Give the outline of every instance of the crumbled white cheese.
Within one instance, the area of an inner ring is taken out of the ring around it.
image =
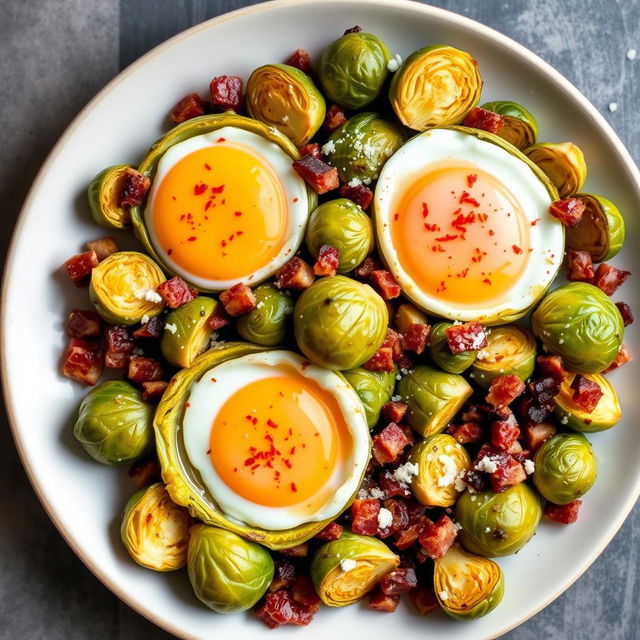
[[[287,122],[289,120],[289,116],[285,114],[285,115],[282,116],[282,120],[283,122]]]
[[[454,485],[455,490],[459,492],[463,492],[465,490],[466,486],[466,485],[463,480],[464,477],[466,472],[463,469],[457,476],[455,480]]]
[[[497,463],[488,456],[484,456],[475,466],[475,470],[483,471],[489,473],[494,473],[497,469]]]
[[[618,104],[615,102],[611,102],[608,106],[609,111],[613,113],[613,112],[617,111],[618,107]]]
[[[151,289],[150,289],[145,292],[144,296],[144,300],[154,303],[161,303],[163,299],[162,298],[155,290]]]
[[[351,187],[356,187],[362,185],[362,181],[357,177],[353,177],[348,183],[348,186]]]
[[[418,464],[407,462],[399,466],[392,472],[394,473],[387,472],[387,477],[393,479],[399,483],[404,487],[408,487],[412,480],[413,476],[417,475],[419,471]]]
[[[375,499],[379,499],[381,500],[386,498],[386,493],[381,489],[377,487],[372,487],[369,492],[371,498]]]
[[[564,415],[560,421],[563,425],[564,425],[568,424],[569,420],[569,419],[568,415]]]
[[[391,401],[395,402],[399,402],[402,400],[402,396],[398,394],[391,396]]]
[[[395,72],[400,66],[402,62],[402,58],[399,54],[395,54],[397,55],[387,63],[387,69],[391,72]]]
[[[439,487],[448,487],[454,483],[458,475],[458,469],[454,459],[450,456],[445,454],[440,454],[437,459],[442,466],[442,475],[438,478],[437,483]]]
[[[454,520],[454,525],[457,531],[459,531],[463,529],[463,527],[459,522],[455,522]]]
[[[150,319],[150,317],[146,314],[144,314],[141,319],[141,324],[144,325],[148,323]]]
[[[489,533],[491,532],[491,528],[487,526],[484,531],[485,533]]]
[[[322,153],[326,156],[330,155],[336,151],[336,147],[334,141],[330,140],[322,146]]]
[[[356,567],[356,561],[352,559],[347,558],[340,560],[340,565],[342,572],[346,572],[350,571]]]
[[[534,473],[535,469],[535,464],[533,460],[527,459],[524,462],[524,469],[527,475],[530,475]]]
[[[261,301],[257,303],[256,306],[257,309],[261,309],[264,305],[264,301]]]
[[[166,323],[164,327],[164,329],[174,334],[177,332],[177,326],[176,324],[172,324]]]
[[[626,58],[629,60],[633,60],[636,59],[637,53],[636,49],[634,48],[632,48],[628,50],[626,54]]]
[[[391,511],[383,507],[379,511],[377,520],[379,529],[384,529],[388,527],[392,524],[393,520],[393,515]]]
[[[137,347],[133,349],[133,354],[137,356],[141,356],[144,355],[144,351],[141,348]]]
[[[445,590],[441,590],[438,595],[441,600],[446,601],[449,597],[449,595],[447,591]]]

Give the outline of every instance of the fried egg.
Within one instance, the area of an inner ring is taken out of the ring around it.
[[[203,483],[225,514],[243,523],[273,530],[283,530],[305,523],[332,519],[342,511],[357,490],[369,459],[370,438],[363,407],[354,390],[339,374],[308,363],[296,354],[286,351],[270,351],[241,357],[221,363],[208,371],[191,387],[183,418],[183,440],[189,461],[200,473]]]
[[[555,276],[562,262],[564,249],[564,232],[561,223],[548,212],[554,197],[538,172],[516,151],[480,138],[463,129],[432,129],[414,137],[389,159],[382,171],[376,189],[374,203],[377,235],[380,252],[389,269],[410,299],[426,311],[454,320],[481,320],[489,324],[521,316],[544,292]]]
[[[278,145],[255,133],[231,126],[227,126],[206,134],[195,136],[172,146],[159,161],[144,214],[145,223],[153,245],[162,260],[171,270],[196,287],[212,291],[223,290],[239,282],[252,285],[270,276],[291,258],[302,242],[308,211],[307,189],[304,182],[292,168],[292,159]]]

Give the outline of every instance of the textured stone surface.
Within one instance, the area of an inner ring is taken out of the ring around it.
[[[118,71],[164,39],[197,22],[253,2],[246,0],[36,0],[22,3],[0,0],[0,86],[4,87],[0,111],[3,132],[0,150],[0,255],[4,256],[14,221],[27,190],[43,159],[66,125],[94,93]],[[0,638],[73,639],[163,640],[172,637],[153,626],[117,600],[82,565],[55,530],[37,500],[20,465],[4,415],[0,428]],[[435,0],[431,3],[471,17],[503,32],[531,48],[567,76],[604,113],[628,147],[636,161],[640,160],[640,121],[636,115],[640,96],[640,8],[639,0]],[[640,617],[638,613],[640,562],[640,508],[636,508],[606,551],[577,583],[541,613],[505,637],[514,640],[605,638],[612,640],[640,639]],[[625,53],[633,47],[639,50],[638,61],[628,61]],[[611,101],[619,106],[614,113],[608,109]]]

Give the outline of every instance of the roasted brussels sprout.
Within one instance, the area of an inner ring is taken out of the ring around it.
[[[293,141],[296,146],[304,145],[313,137],[324,121],[326,108],[324,98],[309,76],[297,68],[284,64],[267,64],[256,69],[249,78],[246,89],[247,108],[251,116],[276,128]]]
[[[213,298],[200,296],[169,312],[166,317],[165,327],[160,344],[162,353],[165,359],[172,364],[179,367],[189,367],[194,359],[207,349],[213,330],[209,327],[208,320],[218,304]]]
[[[312,581],[319,596],[327,606],[338,607],[349,605],[359,600],[372,590],[383,576],[398,566],[400,558],[392,552],[386,544],[377,538],[355,534],[344,531],[340,538],[322,545],[313,556],[310,569]]]
[[[358,395],[364,407],[368,426],[372,428],[378,423],[382,406],[391,399],[394,391],[397,371],[395,369],[391,372],[379,371],[370,371],[361,367],[359,367],[343,372],[344,377],[354,389]]]
[[[91,389],[86,395],[80,405],[78,418],[74,427],[74,436],[93,459],[103,464],[112,465],[121,465],[128,464],[142,457],[153,446],[153,407],[142,400],[141,393],[127,382],[114,380],[105,382]]]
[[[429,347],[430,355],[433,362],[443,370],[450,373],[459,374],[463,372],[471,366],[476,359],[477,355],[477,351],[466,351],[456,354],[452,353],[449,347],[446,335],[446,330],[453,324],[449,322],[441,322],[434,325],[430,336]]]
[[[103,227],[115,229],[123,229],[131,223],[130,209],[126,207],[120,207],[118,203],[120,191],[126,171],[129,167],[125,165],[115,165],[105,169],[96,176],[88,188],[87,194],[92,216],[95,222]]]
[[[560,433],[547,440],[534,455],[535,470],[532,477],[536,487],[544,498],[556,504],[566,504],[579,498],[587,492],[594,484],[597,474],[597,459],[588,440],[581,434]]]
[[[293,312],[294,304],[290,296],[270,284],[264,284],[253,290],[256,298],[256,306],[252,311],[237,318],[236,323],[236,328],[241,337],[250,342],[266,346],[273,346],[282,343],[285,337],[287,323],[289,317]]]
[[[471,461],[466,449],[451,436],[447,434],[437,434],[427,438],[413,447],[409,455],[409,461],[418,465],[418,473],[413,477],[411,488],[414,495],[421,504],[431,507],[449,507],[454,505],[465,485],[460,486],[460,474],[470,468]]]
[[[573,282],[558,288],[547,295],[532,315],[532,330],[550,353],[561,355],[568,368],[573,371],[583,373],[599,373],[609,367],[617,355],[624,336],[624,325],[619,310],[606,294],[593,285],[581,282]]]
[[[490,559],[469,553],[460,544],[454,544],[445,555],[435,561],[434,576],[434,589],[440,605],[447,614],[456,619],[474,619],[484,616],[494,609],[501,602],[504,592],[504,575],[499,565]]]
[[[461,122],[469,111],[479,103],[482,86],[482,82],[476,61],[466,52],[444,45],[435,45],[418,50],[409,56],[394,75],[389,90],[389,98],[394,111],[402,123],[411,129],[423,131],[431,127],[450,125]]]
[[[381,297],[369,286],[343,276],[336,276],[319,279],[298,298],[294,312],[294,331],[297,344],[306,357],[316,364],[332,369],[345,370],[359,366],[368,360],[377,350],[385,337],[388,320],[387,308]]]
[[[431,436],[444,430],[466,400],[472,393],[472,388],[462,376],[443,372],[424,365],[416,366],[408,375],[402,377],[397,386],[397,392],[408,405],[407,416],[409,424],[419,433],[425,437]]]
[[[517,375],[521,380],[525,381],[529,379],[533,373],[535,367],[536,349],[536,341],[530,331],[519,325],[511,324],[492,328],[487,337],[487,346],[479,352],[478,357],[472,365],[472,374],[475,381],[483,387],[488,388],[492,380],[496,377],[504,375]]]
[[[579,191],[584,184],[587,176],[587,168],[583,154],[579,147],[570,141],[561,143],[538,143],[524,150],[525,155],[542,169],[556,187],[560,198],[564,198]]]
[[[121,525],[121,536],[123,543],[133,560],[142,566],[158,571],[170,571],[180,569],[186,565],[189,539],[189,530],[192,524],[192,520],[188,512],[171,501],[170,497],[162,483],[156,483],[138,491],[130,498],[125,507]]]
[[[521,549],[533,536],[538,526],[542,513],[540,501],[535,492],[526,483],[520,483],[500,493],[490,491],[477,493],[464,492],[456,503],[454,514],[457,521],[461,526],[459,537],[463,545],[471,552],[490,557],[511,555]]]
[[[520,150],[524,150],[537,142],[538,128],[537,123],[533,115],[524,106],[512,101],[494,101],[483,104],[482,108],[502,115],[504,119],[504,125],[497,134]]]
[[[330,100],[349,109],[359,109],[371,102],[378,96],[389,73],[388,64],[393,57],[385,44],[376,36],[368,33],[358,32],[345,34],[325,48],[321,55],[317,69],[317,74],[324,92]]]
[[[166,279],[160,268],[147,256],[141,253],[132,251],[121,251],[112,254],[101,262],[92,271],[89,292],[90,298],[98,313],[108,322],[114,324],[131,325],[139,323],[144,316],[151,317],[160,314],[164,307],[163,299],[154,291]]]
[[[373,225],[371,219],[357,204],[345,198],[324,202],[312,212],[307,225],[306,236],[306,243],[309,251],[316,259],[322,245],[329,245],[339,250],[339,260],[338,273],[344,274],[351,271],[364,260],[373,248]]]
[[[243,611],[253,606],[266,591],[273,577],[274,571],[274,562],[268,551],[258,544],[246,540],[232,532],[215,527],[200,524],[192,527],[188,551],[188,575],[195,595],[208,607],[216,612],[225,614]]]
[[[384,119],[377,113],[361,113],[351,118],[343,125],[331,134],[328,144],[328,162],[337,168],[341,180],[346,183],[356,180],[368,184],[378,178],[380,171],[385,163],[404,143],[405,136],[403,131],[396,125]]]
[[[586,374],[585,376],[588,380],[596,382],[599,386],[603,394],[594,410],[590,413],[586,413],[573,403],[574,390],[570,388],[575,376],[571,373],[566,380],[560,384],[560,391],[554,398],[555,412],[561,423],[576,431],[583,432],[595,432],[602,431],[612,428],[621,419],[621,410],[616,391],[606,377],[599,374]]]
[[[580,221],[575,227],[566,227],[566,245],[568,249],[588,251],[594,262],[600,262],[612,259],[622,248],[625,238],[625,224],[624,219],[616,206],[609,200],[601,196],[584,193],[578,193],[573,195],[585,204],[586,208]]]

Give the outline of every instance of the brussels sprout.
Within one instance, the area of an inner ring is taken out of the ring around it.
[[[388,322],[387,308],[381,297],[369,286],[343,276],[336,276],[319,279],[298,298],[294,312],[294,330],[296,342],[301,351],[314,363],[332,369],[344,370],[359,366],[368,360],[380,346],[385,336]]]
[[[588,251],[594,262],[600,262],[612,259],[622,248],[625,238],[625,222],[618,208],[609,200],[601,196],[584,193],[578,193],[573,196],[579,198],[586,206],[583,216],[576,227],[566,227],[566,245],[568,249]]]
[[[274,562],[268,551],[256,543],[246,540],[232,532],[215,527],[200,524],[192,527],[188,551],[188,575],[195,595],[208,607],[216,612],[225,614],[243,611],[252,607],[265,593],[274,575]]]
[[[132,251],[121,251],[110,255],[96,266],[92,271],[89,292],[90,299],[98,312],[107,322],[114,324],[131,325],[139,323],[144,316],[151,317],[159,315],[164,307],[164,303],[155,290],[166,279],[161,270],[147,255]]]
[[[454,513],[457,521],[462,527],[459,533],[460,542],[470,551],[485,556],[506,556],[518,552],[531,538],[537,529],[542,513],[540,501],[536,493],[526,483],[520,483],[500,493],[490,491],[471,494],[467,492],[463,493],[456,504]]]
[[[532,315],[532,329],[548,351],[554,354],[561,355],[566,365],[575,372],[588,373],[598,373],[608,368],[617,356],[624,334],[624,324],[619,311],[607,295],[593,285],[581,282],[573,282],[558,288],[547,295]]]
[[[399,306],[394,319],[396,327],[400,333],[405,334],[412,324],[428,324],[428,316],[411,304],[404,303]]]
[[[382,406],[391,399],[395,386],[397,370],[395,368],[392,372],[378,371],[370,371],[361,367],[342,372],[347,381],[354,389],[358,395],[364,407],[368,426],[372,428],[378,423]]]
[[[403,145],[405,137],[404,132],[396,125],[384,119],[377,113],[361,113],[353,117],[330,135],[329,144],[328,162],[337,168],[341,180],[346,183],[356,180],[368,184],[378,178],[380,171],[387,160]]]
[[[326,108],[324,99],[309,76],[297,68],[284,64],[267,64],[256,69],[249,78],[246,89],[247,110],[252,117],[276,128],[294,142],[296,146],[304,145],[313,137],[324,121]]]
[[[389,98],[394,111],[403,124],[414,130],[423,131],[431,127],[451,125],[461,122],[467,113],[478,104],[482,88],[482,81],[476,61],[466,52],[444,45],[435,45],[418,50],[409,56],[394,75],[389,90]]]
[[[443,372],[427,366],[422,365],[416,367],[407,375],[402,377],[397,386],[397,392],[408,405],[407,416],[410,425],[420,434],[427,437],[443,431],[467,399],[472,393],[472,388],[462,376]]]
[[[599,374],[586,374],[585,378],[598,384],[603,394],[594,410],[590,413],[586,413],[573,403],[573,396],[574,390],[570,388],[575,375],[570,374],[560,386],[560,391],[554,398],[555,412],[561,423],[576,431],[583,432],[595,432],[602,431],[612,428],[621,419],[621,410],[616,391],[607,378]]]
[[[327,606],[338,607],[349,605],[359,600],[372,590],[384,575],[398,567],[400,558],[391,551],[383,541],[373,537],[359,535],[345,531],[340,538],[322,545],[313,556],[310,569],[312,581],[319,596]]]
[[[587,176],[587,168],[583,154],[579,147],[570,141],[561,143],[538,143],[524,150],[524,154],[542,169],[556,187],[560,198],[564,198],[579,191],[584,184]]]
[[[434,588],[439,604],[447,614],[456,619],[474,619],[484,616],[494,609],[501,602],[504,592],[504,575],[499,565],[492,560],[469,553],[458,544],[454,544],[445,555],[435,561],[434,574]]]
[[[476,359],[477,355],[477,351],[466,351],[456,354],[452,353],[449,347],[446,335],[446,330],[454,324],[447,322],[440,322],[433,326],[430,337],[429,348],[432,361],[446,372],[458,374],[462,373],[472,365]]]
[[[376,36],[362,32],[344,34],[323,50],[318,64],[317,74],[325,94],[332,101],[349,109],[359,109],[374,100],[379,94],[389,73],[388,65],[393,57],[385,44]]]
[[[413,447],[409,454],[409,461],[418,465],[418,473],[413,477],[411,488],[414,495],[421,504],[431,507],[450,507],[455,503],[461,491],[459,479],[460,473],[469,469],[471,461],[466,449],[451,436],[446,434],[437,434],[427,438]]]
[[[170,571],[180,569],[186,565],[189,539],[189,530],[192,524],[192,520],[187,511],[173,503],[163,484],[156,483],[138,491],[130,498],[125,507],[121,525],[121,539],[132,559],[143,567],[158,571]]]
[[[306,236],[306,243],[309,251],[316,259],[322,246],[326,244],[339,250],[339,263],[338,272],[342,274],[350,272],[363,261],[373,248],[373,225],[368,215],[356,204],[350,200],[342,198],[325,202],[319,206],[312,212],[307,225]]]
[[[293,312],[294,304],[290,296],[270,284],[264,284],[253,290],[256,298],[256,306],[252,311],[237,318],[236,323],[236,328],[241,337],[250,342],[266,346],[273,346],[284,342],[288,318]]]
[[[125,165],[115,165],[105,169],[97,175],[89,186],[87,194],[92,216],[95,222],[107,228],[122,229],[130,225],[131,219],[129,207],[119,207],[119,196],[126,171],[129,167]]]
[[[520,150],[523,150],[532,145],[536,142],[538,131],[537,123],[533,115],[523,106],[513,101],[494,101],[483,104],[482,108],[502,115],[504,119],[504,125],[497,134]]]
[[[535,367],[536,351],[536,340],[529,330],[519,325],[512,324],[492,328],[487,337],[487,346],[480,351],[476,360],[472,365],[472,374],[475,381],[483,387],[488,388],[492,380],[496,377],[504,375],[517,375],[521,380],[525,381],[529,379],[533,373]]]
[[[86,395],[80,405],[78,418],[74,427],[74,436],[93,459],[105,465],[121,465],[128,464],[138,459],[150,450],[153,444],[153,407],[142,400],[141,393],[127,382],[114,380],[105,382],[91,389]]]
[[[535,486],[544,498],[556,504],[566,504],[579,498],[587,492],[594,484],[597,474],[597,459],[588,440],[581,434],[560,433],[547,440],[534,455],[535,470],[532,477]]]

